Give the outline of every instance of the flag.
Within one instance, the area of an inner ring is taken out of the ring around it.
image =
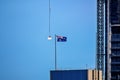
[[[57,42],[66,42],[67,41],[67,37],[61,36],[57,36]]]

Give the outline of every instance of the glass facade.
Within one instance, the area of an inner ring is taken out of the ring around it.
[[[111,59],[111,80],[120,80],[120,76],[119,78],[120,74],[120,26],[110,26],[112,27],[111,30],[112,33],[111,38],[111,57],[110,55]],[[111,17],[112,17],[112,16],[111,15]]]
[[[110,18],[111,24],[120,24],[120,0],[111,0],[110,3]]]
[[[105,69],[106,67],[106,71],[105,75],[106,73],[106,79],[104,80],[120,80],[120,0],[105,0],[105,5],[106,3],[105,8],[105,13],[106,17],[105,19],[106,25],[105,30],[106,28],[105,32],[106,38],[105,37],[106,41],[106,45],[105,49],[107,57],[106,55],[106,65]]]
[[[50,74],[50,80],[89,80],[87,79],[88,77],[87,70],[60,70],[56,71],[51,71]]]

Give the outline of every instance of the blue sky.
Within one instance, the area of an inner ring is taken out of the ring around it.
[[[58,42],[57,43],[57,60],[58,68],[59,70],[66,69],[82,69],[86,68],[86,63],[88,68],[94,68],[95,64],[96,41],[96,0],[51,0],[51,35],[53,38],[51,41],[48,41],[47,38],[49,34],[48,29],[48,0],[0,0],[0,80],[49,80],[49,71],[54,69],[54,33],[55,34],[68,37],[67,38],[67,42],[62,43]]]

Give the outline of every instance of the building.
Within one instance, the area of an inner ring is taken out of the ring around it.
[[[102,80],[102,71],[99,71],[99,79],[98,78],[98,70],[89,70],[85,69],[87,70],[54,70],[50,71],[50,80],[98,80]]]
[[[120,0],[105,0],[105,55],[106,53],[105,60],[105,78],[106,76],[105,80],[120,80]]]

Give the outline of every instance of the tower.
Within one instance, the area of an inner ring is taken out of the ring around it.
[[[97,46],[96,51],[96,69],[98,70],[102,70],[102,79],[104,76],[104,7],[105,9],[104,4],[104,0],[97,0],[97,34],[96,35],[97,41],[96,48]],[[98,74],[98,78],[99,80],[99,76]],[[99,75],[99,72],[98,73]]]
[[[105,60],[105,70],[106,80],[120,80],[120,0],[106,0],[105,3],[105,55],[106,53]]]

